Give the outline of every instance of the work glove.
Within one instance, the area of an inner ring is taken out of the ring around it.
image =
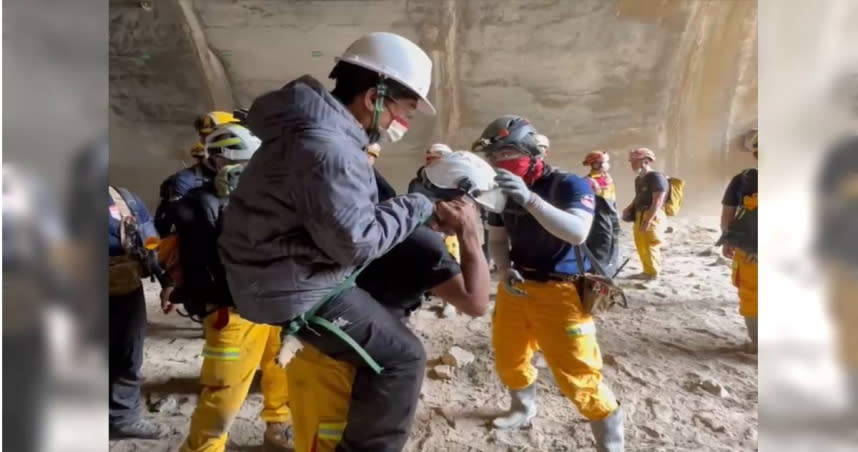
[[[497,168],[495,180],[501,190],[506,196],[522,206],[525,206],[532,196],[532,192],[531,192],[522,178],[502,168]]]
[[[517,284],[522,284],[525,280],[518,271],[514,269],[508,269],[505,273],[502,278],[503,285],[507,292],[514,296],[518,297],[522,297],[526,295],[525,291],[516,287]]]

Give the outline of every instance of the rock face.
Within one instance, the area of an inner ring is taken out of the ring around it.
[[[236,106],[249,107],[253,99],[306,73],[327,84],[334,59],[355,39],[369,30],[381,29],[402,34],[426,50],[434,65],[430,97],[438,111],[437,117],[417,117],[405,139],[387,148],[378,168],[397,189],[404,189],[420,163],[425,145],[442,136],[449,143],[472,143],[489,121],[514,106],[552,140],[551,164],[570,170],[578,167],[587,150],[608,149],[618,161],[626,149],[646,143],[658,151],[661,169],[694,182],[695,187],[722,186],[748,162],[741,150],[744,134],[755,125],[757,113],[757,2],[689,1],[658,2],[586,0],[559,2],[507,1],[501,10],[490,0],[428,0],[357,2],[244,0],[200,2],[152,2],[152,12],[138,7],[136,2],[110,0],[110,77],[111,177],[141,195],[150,208],[158,193],[152,183],[181,168],[180,159],[196,138],[191,124],[194,115],[213,108],[226,109],[209,70],[221,63]],[[712,190],[686,190],[682,216],[718,203]],[[620,203],[628,202],[633,192],[632,172],[614,171]],[[184,3],[193,4],[195,19],[188,17]]]

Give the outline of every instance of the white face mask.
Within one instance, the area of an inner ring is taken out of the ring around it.
[[[383,143],[395,143],[401,140],[409,128],[407,121],[401,118],[394,117],[388,128],[384,129],[379,127],[379,131],[381,134],[380,141]]]

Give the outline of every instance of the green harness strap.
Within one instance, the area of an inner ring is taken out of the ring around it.
[[[356,280],[359,275],[366,267],[366,264],[358,269],[343,281],[317,303],[306,312],[297,318],[289,322],[283,329],[282,336],[295,336],[300,329],[311,324],[316,325],[326,330],[345,342],[357,353],[376,374],[380,374],[384,370],[358,343],[335,324],[321,317],[315,315],[316,312],[329,302],[356,285]]]

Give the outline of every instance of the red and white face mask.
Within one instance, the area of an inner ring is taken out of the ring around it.
[[[388,128],[384,129],[379,127],[379,131],[381,132],[381,141],[384,143],[395,143],[402,139],[409,128],[409,124],[405,118],[394,116]]]

